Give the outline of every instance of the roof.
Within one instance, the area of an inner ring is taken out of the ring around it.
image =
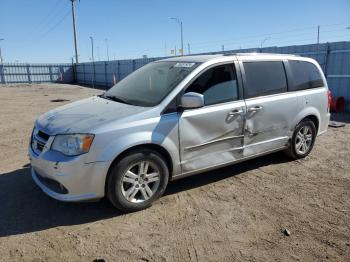
[[[258,57],[262,58],[271,57],[290,58],[292,57],[294,58],[299,56],[286,54],[265,53],[223,53],[225,54],[205,55],[199,55],[183,56],[173,57],[161,60],[162,61],[186,62],[197,62],[201,63],[220,58],[232,56],[246,57],[249,58]]]

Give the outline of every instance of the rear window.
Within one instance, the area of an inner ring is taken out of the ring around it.
[[[287,92],[287,83],[284,66],[282,61],[268,61],[264,62],[244,62],[244,68],[246,77],[245,94],[245,98],[250,98],[280,93]]]
[[[317,67],[313,64],[309,62],[303,61],[295,61],[290,60],[289,63],[291,71],[293,77],[294,85],[291,86],[289,90],[291,91],[295,91],[307,89],[320,87],[324,85],[322,77]]]

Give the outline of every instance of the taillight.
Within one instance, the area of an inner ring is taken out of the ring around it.
[[[330,90],[329,89],[327,93],[328,99],[328,112],[330,112],[331,108],[332,98],[332,94]]]

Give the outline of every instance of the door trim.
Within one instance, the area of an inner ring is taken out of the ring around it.
[[[219,139],[217,139],[207,142],[197,145],[193,146],[190,146],[183,149],[186,151],[187,151],[198,148],[199,147],[205,146],[210,144],[219,142],[227,140],[242,138],[244,138],[244,135],[239,135],[235,136],[232,136]]]

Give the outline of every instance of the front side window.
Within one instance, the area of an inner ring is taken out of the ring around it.
[[[198,67],[199,63],[175,62],[167,62],[155,62],[148,64],[126,77],[106,92],[104,96],[106,97],[113,98],[117,101],[139,106],[151,107],[159,104],[178,84],[196,68]]]
[[[194,92],[199,93],[204,95],[204,101],[205,105],[210,105],[232,101],[238,99],[238,91],[236,75],[235,74],[233,64],[227,64],[214,67],[209,69],[202,74],[187,88],[186,93],[190,92]]]
[[[261,62],[244,62],[244,67],[246,79],[245,89],[244,90],[245,98],[250,98],[275,94],[285,92],[287,92],[287,83],[285,71],[284,66],[282,61],[263,61]]]
[[[320,87],[324,86],[323,80],[321,75],[317,67],[313,64],[309,62],[303,61],[295,61],[290,60],[289,63],[291,70],[294,82],[294,86],[290,87],[290,91],[295,91],[307,89]]]

